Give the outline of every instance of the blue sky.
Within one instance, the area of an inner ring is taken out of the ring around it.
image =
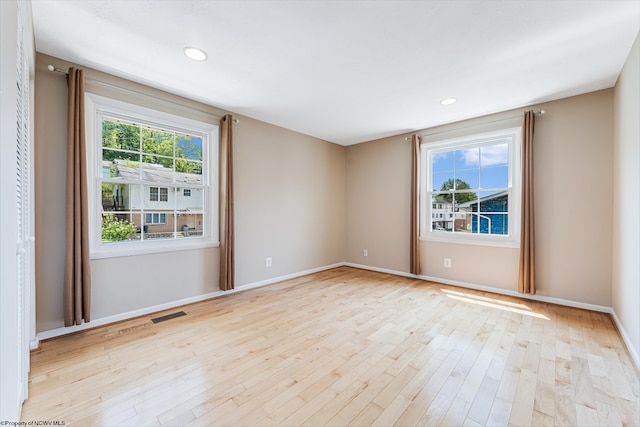
[[[185,139],[184,135],[176,134],[177,139],[176,146],[182,148],[182,152],[185,157],[192,160],[202,160],[202,139],[195,137],[191,137],[190,141]]]
[[[466,182],[473,189],[486,189],[507,188],[509,179],[508,174],[508,163],[509,157],[508,144],[504,143],[478,147],[434,153],[432,157],[432,190],[439,191],[442,187],[443,183],[450,179],[460,179]],[[496,191],[491,191],[480,196],[485,196]]]

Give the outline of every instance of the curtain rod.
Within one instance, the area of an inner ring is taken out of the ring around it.
[[[173,105],[177,105],[186,108],[214,116],[218,116],[211,112],[186,105],[169,101],[163,98],[152,95],[131,89],[122,87],[117,85],[113,84],[90,78],[87,78],[86,80],[105,86],[141,95],[159,100],[165,102],[169,102]],[[48,65],[47,69],[52,72],[57,72],[68,76],[68,70],[64,70],[59,68],[52,65]],[[239,123],[240,119],[234,118],[232,123]]]
[[[503,121],[514,120],[522,117],[522,114],[517,116],[512,116],[508,117],[480,123],[472,124],[454,129],[444,130],[436,132],[420,135],[422,137],[426,137],[440,134],[445,133],[452,132],[472,127],[485,125],[499,122]],[[542,110],[534,111],[534,115],[543,115],[547,112],[543,109]],[[406,137],[404,141],[410,141],[412,137]]]

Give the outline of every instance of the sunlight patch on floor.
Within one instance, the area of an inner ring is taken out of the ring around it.
[[[464,302],[501,310],[508,311],[542,319],[549,320],[549,318],[543,314],[537,313],[532,310],[527,306],[523,304],[513,303],[476,295],[445,289],[440,289],[449,298]]]

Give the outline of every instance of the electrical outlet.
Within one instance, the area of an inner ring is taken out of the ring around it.
[[[271,267],[272,265],[272,257],[267,257],[266,260],[266,267]]]
[[[365,249],[363,251],[363,256],[366,257],[368,256],[368,251],[369,250]]]
[[[452,262],[451,258],[444,258],[444,267],[449,268],[451,268]]]

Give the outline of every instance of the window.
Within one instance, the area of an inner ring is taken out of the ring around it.
[[[183,192],[183,196],[186,197],[191,197],[191,189],[184,189]]]
[[[476,243],[517,245],[519,237],[519,152],[520,128],[511,128],[506,130],[423,144],[422,149],[423,178],[421,184],[424,210],[421,220],[421,237],[428,239]]]
[[[213,246],[217,245],[217,175],[218,127],[212,125],[89,94],[87,98],[87,142],[90,168],[91,212],[91,251],[93,257],[118,256],[140,253],[160,252]],[[188,193],[190,197],[184,201],[183,196]]]
[[[166,187],[149,187],[149,200],[159,202],[157,201],[167,202],[168,200],[168,188]]]
[[[147,213],[146,215],[145,224],[152,224],[150,225],[157,224],[166,224],[166,214],[164,213]]]

